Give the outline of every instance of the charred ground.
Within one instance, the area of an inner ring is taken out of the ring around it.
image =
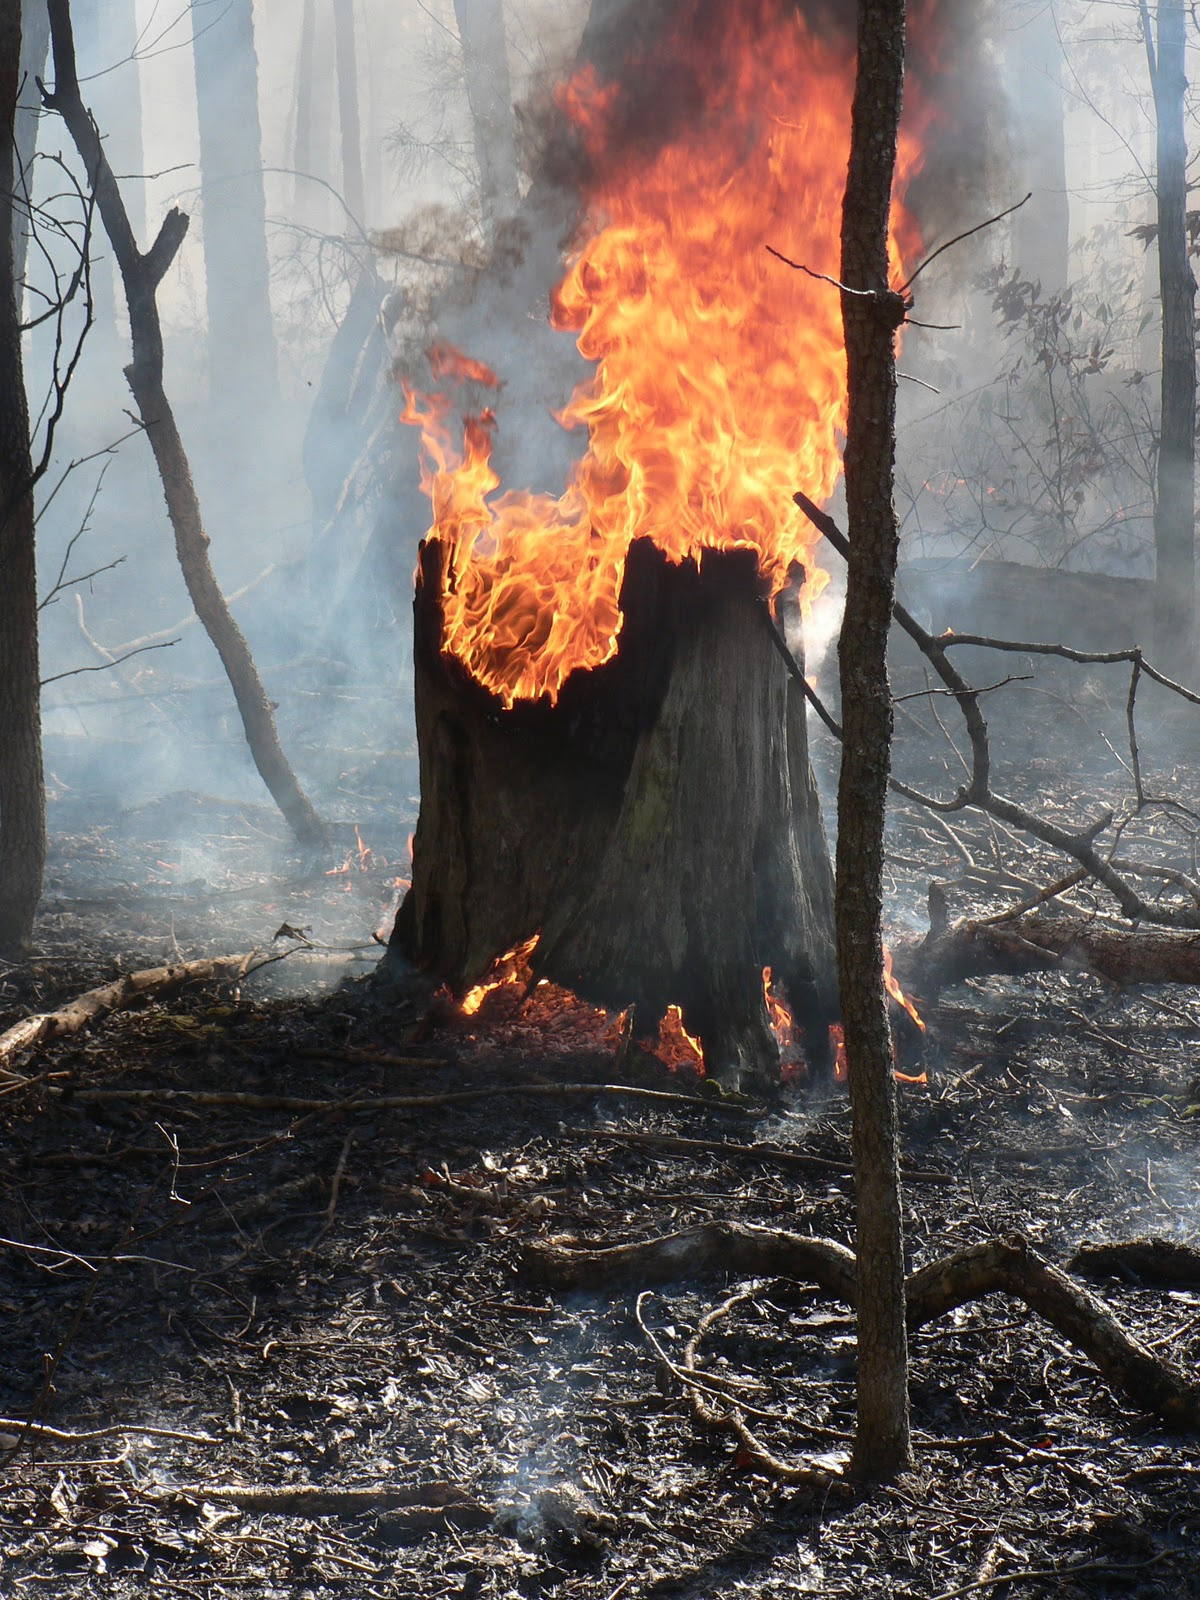
[[[1200,1461],[1194,1443],[1118,1402],[1083,1358],[1017,1303],[993,1298],[928,1327],[914,1339],[915,1478],[858,1499],[776,1486],[718,1436],[704,1435],[646,1331],[676,1363],[704,1314],[741,1286],[720,1277],[653,1292],[546,1295],[523,1273],[522,1246],[552,1235],[610,1244],[713,1218],[851,1238],[848,1113],[842,1091],[793,1088],[768,1112],[706,1094],[703,1084],[633,1055],[620,1068],[626,1092],[579,1090],[614,1078],[613,1045],[588,1011],[500,992],[469,1022],[445,1004],[423,1020],[395,1010],[365,980],[334,986],[368,950],[306,953],[304,943],[365,947],[387,912],[407,824],[402,805],[360,823],[372,860],[344,823],[344,874],[291,855],[271,815],[193,795],[103,823],[61,810],[59,859],[32,969],[4,973],[0,1026],[132,967],[268,944],[278,927],[308,929],[297,953],[232,992],[198,991],[116,1017],[25,1065],[37,1081],[2,1098],[0,1300],[5,1316],[0,1412],[90,1438],[11,1434],[0,1570],[6,1592],[427,1595],[694,1596],[730,1592],[942,1596],[966,1586],[1094,1597],[1200,1595]],[[1085,1240],[1154,1236],[1195,1244],[1199,1015],[1192,990],[1111,993],[1084,973],[964,984],[928,1009],[930,1088],[903,1091],[908,1237],[914,1265],[980,1239],[1019,1231],[1062,1267]],[[755,1380],[756,1426],[780,1454],[844,1452],[853,1418],[853,1327],[846,1307],[800,1284],[772,1280],[731,1310],[702,1346],[706,1371]],[[1068,813],[1115,796],[1124,775],[1090,731],[1121,712],[1121,690],[1078,676],[991,697],[1009,735],[1038,716],[1038,751],[1013,762],[1029,798]],[[955,907],[981,913],[1002,903],[1004,872],[1038,882],[1054,868],[978,823],[953,824],[958,844],[924,814],[900,812],[893,826],[894,902],[902,935],[931,876],[952,879]],[[1187,1368],[1200,1359],[1200,1288],[1125,1278],[1098,1287],[1127,1327]],[[1150,710],[1146,749],[1181,795],[1194,788],[1193,739]],[[926,776],[944,766],[933,723],[919,701],[902,720],[900,760]],[[222,843],[225,878],[201,884],[179,874],[181,832]],[[347,779],[359,794],[401,791],[392,754]],[[1103,759],[1081,768],[1079,728]]]

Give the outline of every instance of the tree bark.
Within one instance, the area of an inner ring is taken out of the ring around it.
[[[892,712],[886,657],[898,551],[898,527],[893,505],[895,430],[895,334],[906,305],[888,286],[888,229],[904,71],[905,11],[903,0],[859,0],[858,60],[842,230],[842,306],[848,366],[848,413],[845,476],[850,541],[846,605],[839,646],[844,740],[839,784],[836,919],[838,976],[852,1110],[857,1209],[858,1306],[858,1422],[852,1469],[860,1479],[888,1479],[911,1465],[904,1302],[904,1254],[893,1055],[882,969],[882,885],[884,817],[890,767]]]
[[[21,8],[18,0],[0,3],[0,134],[4,141],[0,178],[0,956],[18,960],[27,950],[42,886],[46,840],[41,734],[34,512],[28,414],[22,360],[20,302],[14,274],[14,235],[15,121],[21,69]]]
[[[490,237],[498,221],[515,213],[518,201],[518,166],[514,119],[502,4],[500,0],[454,0],[454,10],[459,32],[469,106],[471,113],[485,231]]]
[[[779,1085],[779,1053],[764,1001],[763,967],[790,1001],[814,1067],[828,1063],[828,1025],[833,1020],[831,871],[808,754],[803,693],[784,669],[769,632],[752,552],[707,553],[702,564],[673,565],[645,540],[631,546],[621,597],[622,625],[617,654],[601,667],[569,677],[556,704],[519,702],[508,710],[442,650],[442,546],[430,539],[423,547],[414,625],[417,733],[421,767],[421,810],[413,850],[413,886],[398,912],[388,966],[403,975],[409,962],[461,992],[483,979],[496,958],[537,935],[532,971],[614,1010],[635,1006],[639,1031],[653,1035],[668,1006],[680,1006],[685,1028],[702,1043],[706,1068],[729,1086],[769,1093]]]
[[[255,50],[252,0],[228,0],[219,7],[192,2],[193,48],[200,137],[201,186],[208,323],[209,386],[212,404],[230,407],[230,415],[253,422],[274,405],[278,395],[277,356],[271,312],[258,94],[258,68]]]
[[[1156,572],[1156,658],[1176,677],[1187,676],[1195,665],[1195,465],[1196,375],[1194,309],[1196,286],[1188,258],[1185,99],[1187,84],[1185,65],[1187,6],[1184,0],[1158,0],[1156,54],[1147,31],[1157,123],[1157,194],[1159,273],[1162,313],[1161,415],[1155,514]],[[1148,10],[1143,6],[1144,26],[1149,29]]]
[[[326,829],[298,783],[279,742],[272,710],[246,641],[228,609],[211,566],[208,539],[183,442],[163,386],[163,341],[156,300],[157,288],[180,247],[188,226],[187,216],[173,208],[148,251],[140,252],[95,124],[81,100],[68,0],[48,0],[56,81],[53,93],[43,92],[44,104],[61,115],[82,159],[124,283],[131,329],[133,358],[125,373],[161,477],[181,570],[196,613],[217,650],[230,681],[256,768],[300,842],[317,846],[325,841]]]

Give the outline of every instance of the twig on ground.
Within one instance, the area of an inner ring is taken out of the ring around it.
[[[136,971],[87,992],[60,1009],[26,1018],[0,1033],[0,1075],[17,1081],[13,1087],[22,1087],[31,1080],[22,1080],[10,1070],[9,1063],[40,1043],[77,1033],[98,1019],[137,1000],[170,993],[191,983],[239,981],[252,971],[257,951],[230,956],[202,959]]]

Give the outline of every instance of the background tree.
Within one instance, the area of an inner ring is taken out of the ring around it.
[[[1161,411],[1155,515],[1156,584],[1156,653],[1163,666],[1183,676],[1195,666],[1195,429],[1196,425],[1195,282],[1190,266],[1187,221],[1187,149],[1184,115],[1187,84],[1185,59],[1188,6],[1184,0],[1158,0],[1156,32],[1152,27],[1147,0],[1139,0],[1156,112],[1157,146],[1156,198],[1162,326]]]
[[[271,313],[257,63],[252,0],[192,0],[193,49],[200,142],[201,188],[207,300],[210,395],[223,402],[221,410],[241,426],[272,408],[278,395],[277,353]]]
[[[0,956],[19,957],[27,948],[41,891],[46,846],[41,735],[34,512],[28,414],[22,360],[19,296],[14,273],[16,162],[15,124],[21,79],[21,0],[0,2],[0,136],[4,141],[0,166]]]
[[[454,10],[459,31],[468,101],[470,107],[485,229],[490,236],[497,221],[517,210],[519,172],[502,0],[454,0]]]
[[[845,610],[838,649],[844,736],[838,795],[836,926],[838,977],[852,1108],[857,1217],[858,1417],[852,1470],[861,1478],[889,1478],[911,1464],[907,1376],[903,1236],[892,1043],[882,973],[882,872],[893,713],[887,670],[887,649],[900,536],[893,504],[896,393],[895,334],[905,315],[905,301],[888,284],[888,232],[902,93],[905,44],[905,0],[859,0],[858,58],[847,182],[842,217],[842,306],[847,356],[849,409],[844,464],[850,546]]]

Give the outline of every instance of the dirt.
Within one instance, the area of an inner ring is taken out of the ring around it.
[[[793,1281],[683,1283],[651,1293],[548,1295],[525,1275],[522,1248],[546,1237],[610,1244],[723,1217],[854,1241],[848,1110],[842,1087],[792,1081],[772,1108],[733,1103],[637,1050],[618,1063],[612,1022],[561,996],[500,989],[469,1019],[446,1000],[422,1020],[368,979],[404,866],[404,807],[354,827],[345,813],[333,866],[295,857],[267,810],[182,794],[106,822],[59,807],[53,882],[31,967],[0,972],[0,1026],[135,966],[256,946],[294,953],[234,990],[200,989],[120,1015],[23,1063],[29,1085],[1,1084],[0,1407],[6,1493],[0,1515],[0,1593],[556,1597],[844,1595],[1200,1596],[1200,1451],[1115,1396],[1083,1356],[1019,1304],[998,1298],[967,1307],[916,1335],[912,1355],[916,1470],[890,1489],[794,1488],[775,1482],[723,1434],[701,1429],[673,1370],[703,1315],[738,1288],[752,1288],[702,1344],[704,1371],[752,1383],[755,1430],[779,1456],[840,1466],[853,1428],[854,1329],[847,1307]],[[1197,1241],[1200,1008],[1189,989],[1113,994],[1086,973],[965,984],[926,1009],[928,1085],[902,1085],[908,1243],[914,1266],[974,1241],[1018,1231],[1064,1268],[1083,1240]],[[899,814],[894,828],[893,915],[900,935],[931,876],[954,877],[957,909],[998,904],[1017,855],[980,823],[954,829],[975,867],[927,816]],[[1093,1284],[1123,1325],[1186,1370],[1200,1361],[1200,1290],[1124,1276]],[[1080,781],[1051,750],[1025,790],[1070,810]],[[1048,863],[1026,852],[1018,869],[1034,880]]]

